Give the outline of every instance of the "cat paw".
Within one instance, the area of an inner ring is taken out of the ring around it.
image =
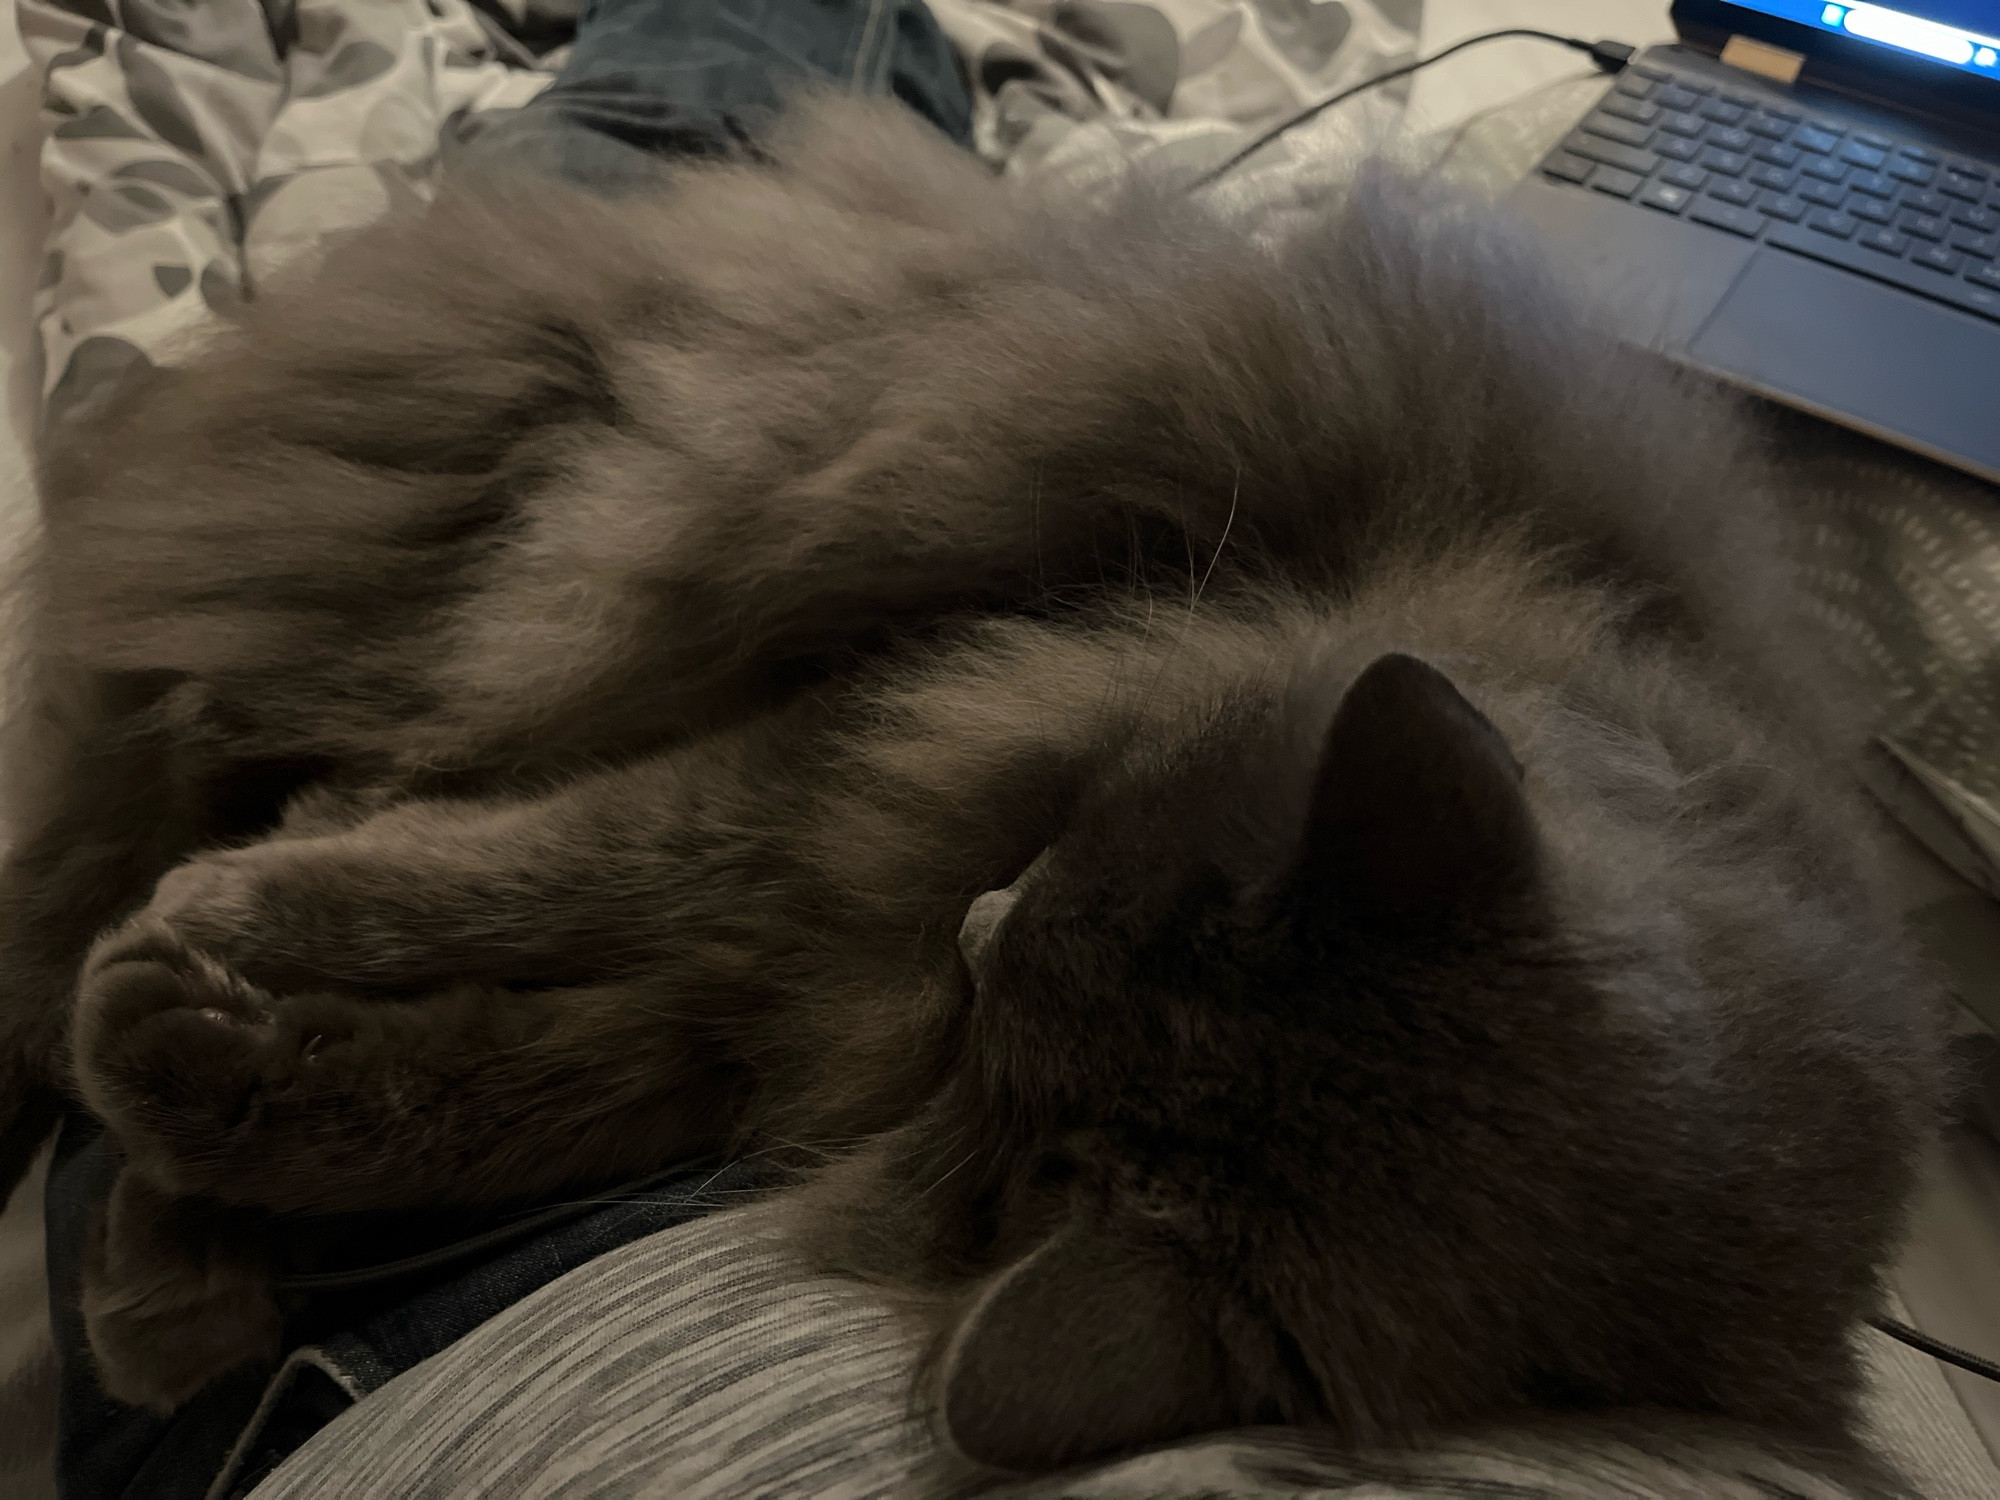
[[[282,994],[333,986],[343,990],[422,987],[426,942],[402,928],[396,896],[411,887],[392,862],[382,869],[340,837],[280,838],[192,859],[166,873],[142,914],[172,930],[182,941],[265,990]]]
[[[259,930],[265,923],[263,893],[281,873],[286,860],[269,844],[197,857],[174,868],[161,878],[143,915],[172,932],[184,945],[236,967],[244,958],[254,958]]]
[[[85,1329],[101,1387],[116,1400],[167,1415],[224,1372],[248,1363],[272,1364],[280,1351],[282,1319],[266,1264],[258,1256],[254,1229],[240,1212],[171,1197],[126,1170],[119,1175],[87,1242],[80,1300]]]
[[[268,1118],[273,1100],[296,1100],[301,1075],[311,1073],[338,1029],[342,1002],[331,996],[302,1001],[277,999],[186,940],[176,928],[146,912],[98,942],[83,967],[72,1031],[72,1054],[77,1082],[87,1103],[116,1135],[131,1162],[155,1182],[176,1193],[218,1195],[255,1202],[257,1168],[278,1123]]]

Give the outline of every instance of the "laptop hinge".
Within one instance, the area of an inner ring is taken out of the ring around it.
[[[1791,85],[1796,81],[1806,60],[1804,55],[1741,35],[1733,35],[1721,51],[1720,60],[1725,64],[1767,78],[1784,85]]]

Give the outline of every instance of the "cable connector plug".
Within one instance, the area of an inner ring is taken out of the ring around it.
[[[1635,54],[1636,48],[1631,45],[1608,39],[1600,39],[1585,48],[1597,69],[1608,75],[1616,75],[1624,70]]]

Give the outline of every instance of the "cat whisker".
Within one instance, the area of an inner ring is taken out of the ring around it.
[[[1190,614],[1204,592],[1230,537],[1237,513],[1241,484],[1241,464],[1236,467],[1231,503],[1224,527],[1208,566],[1195,590],[1190,602]]]
[[[954,1165],[928,1186],[920,1191],[918,1196],[923,1197],[927,1196],[973,1159],[977,1154],[976,1147],[974,1151],[969,1152]]]

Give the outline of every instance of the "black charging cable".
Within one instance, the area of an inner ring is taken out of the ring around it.
[[[1936,1339],[1898,1321],[1882,1317],[1875,1317],[1867,1320],[1873,1328],[1941,1361],[1946,1362],[1995,1382],[2000,1382],[2000,1364]]]
[[[1592,41],[1533,28],[1505,28],[1467,37],[1431,55],[1380,73],[1303,109],[1272,126],[1216,166],[1197,176],[1183,191],[1191,194],[1208,186],[1283,135],[1337,105],[1363,93],[1416,72],[1470,47],[1508,38],[1526,38],[1550,42],[1588,54],[1599,71],[1610,76],[1622,72],[1635,53],[1634,46],[1610,40]]]

